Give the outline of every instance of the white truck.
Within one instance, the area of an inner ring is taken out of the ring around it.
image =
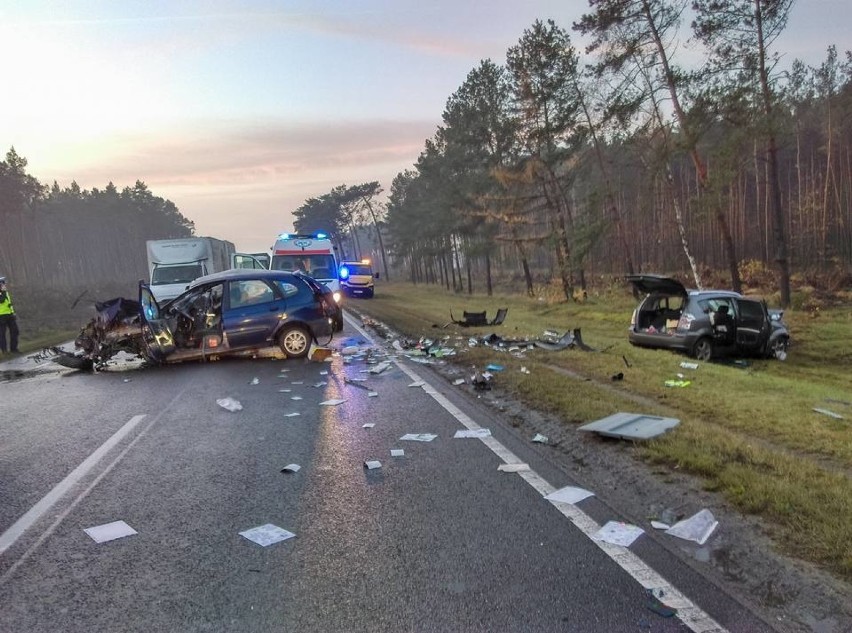
[[[235,246],[231,242],[208,237],[195,237],[163,240],[147,240],[147,249],[150,285],[151,290],[158,303],[162,304],[182,293],[192,281],[200,277],[232,268]]]

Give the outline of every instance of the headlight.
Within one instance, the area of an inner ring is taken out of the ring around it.
[[[341,294],[338,292],[334,292],[333,294],[333,298],[336,303],[339,303],[341,298]]]

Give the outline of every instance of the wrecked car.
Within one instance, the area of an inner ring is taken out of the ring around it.
[[[700,290],[686,289],[682,283],[674,279],[658,275],[640,274],[625,277],[645,296],[632,314],[628,337],[631,344],[644,347],[672,349],[685,352],[702,361],[728,355],[737,355],[784,359],[789,345],[789,332],[782,320],[783,311],[768,309],[764,300],[746,297],[736,292],[721,290]]]
[[[96,304],[98,315],[84,327],[75,342],[76,353],[60,353],[55,360],[63,365],[78,368],[90,368],[102,365],[120,351],[135,354],[152,363],[168,363],[192,360],[208,360],[230,355],[264,355],[300,358],[307,355],[312,343],[331,339],[335,322],[342,317],[329,289],[304,274],[279,271],[236,269],[210,275],[195,280],[187,291],[162,306],[156,302],[148,284],[140,281],[138,302],[121,298]]]

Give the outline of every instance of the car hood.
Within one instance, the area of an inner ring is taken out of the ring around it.
[[[686,290],[682,283],[674,279],[658,275],[649,274],[627,275],[626,277],[627,281],[631,282],[637,290],[645,294],[656,293],[675,295],[679,294],[683,295],[687,294]]]

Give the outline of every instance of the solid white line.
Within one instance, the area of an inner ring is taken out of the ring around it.
[[[146,416],[142,414],[133,417],[78,466],[0,536],[0,555],[13,545],[20,536],[45,514],[58,500],[84,477],[104,456],[136,427]]]
[[[662,602],[677,610],[677,617],[691,630],[697,633],[728,633],[728,631],[692,602],[663,577],[627,548],[592,539],[592,535],[600,529],[600,525],[576,506],[560,502],[549,502],[584,534],[635,580],[645,588],[654,590],[656,596],[663,595]],[[434,399],[461,424],[470,430],[478,430],[480,426],[460,410],[415,371],[397,360],[396,365],[413,380],[423,382],[422,389]],[[533,470],[516,473],[544,497],[556,489]],[[492,436],[480,440],[506,463],[522,463],[519,458]],[[372,337],[344,313],[344,317],[355,329],[372,342]]]

